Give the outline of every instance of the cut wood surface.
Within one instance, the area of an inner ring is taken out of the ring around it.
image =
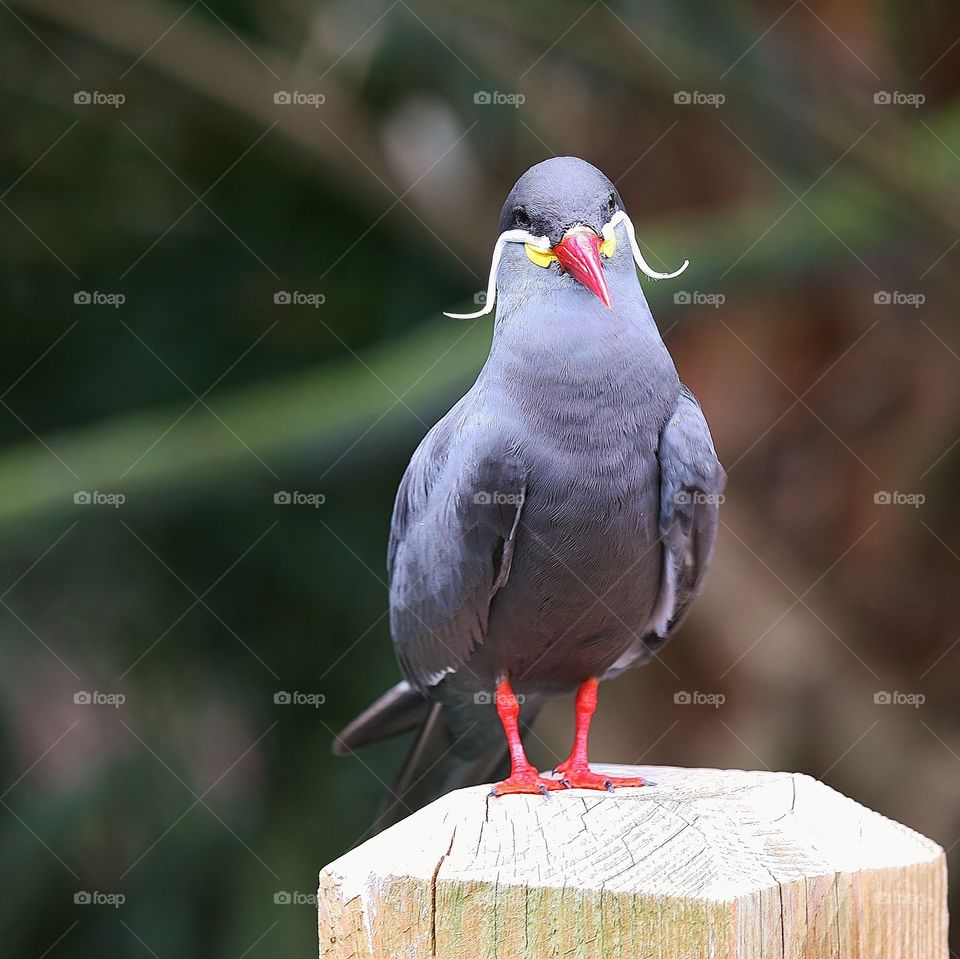
[[[474,787],[449,794],[331,863],[321,872],[318,898],[320,955],[326,959],[578,957],[670,959],[947,959],[946,862],[940,846],[802,774],[729,770],[601,766],[596,768],[616,775],[644,775],[658,785],[607,793],[572,790],[542,796],[489,797],[489,787]]]

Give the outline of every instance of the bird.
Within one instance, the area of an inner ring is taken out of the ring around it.
[[[617,187],[598,168],[577,157],[553,157],[531,167],[517,180],[502,209],[484,306],[473,314],[446,314],[471,319],[495,312],[491,350],[473,386],[427,433],[411,458],[396,495],[388,544],[389,622],[402,679],[336,737],[333,748],[340,755],[400,732],[418,729],[381,819],[387,824],[449,789],[486,781],[498,767],[507,774],[490,788],[493,795],[546,794],[568,788],[608,790],[649,785],[643,777],[614,777],[592,771],[587,742],[601,682],[649,661],[678,628],[702,585],[710,562],[726,478],[700,404],[681,380],[648,307],[636,268],[655,280],[678,276],[648,267]],[[529,761],[523,742],[543,704],[551,698],[575,692],[575,734],[570,756],[545,776]]]

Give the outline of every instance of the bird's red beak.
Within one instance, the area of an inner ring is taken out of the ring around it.
[[[611,301],[600,255],[601,238],[591,228],[583,226],[575,226],[566,232],[560,243],[552,248],[551,253],[556,257],[562,268],[598,297],[607,308],[611,308]]]

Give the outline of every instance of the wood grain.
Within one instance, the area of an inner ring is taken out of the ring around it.
[[[730,770],[605,766],[607,772],[653,778],[659,785],[609,794],[574,790],[542,796],[489,797],[487,786],[453,792],[330,864],[321,872],[318,898],[320,955],[326,959],[450,957],[473,959],[540,957],[686,959],[947,959],[946,862],[940,846],[804,775]]]

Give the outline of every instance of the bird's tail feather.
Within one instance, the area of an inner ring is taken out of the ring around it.
[[[405,681],[401,681],[391,688],[347,726],[333,741],[332,750],[335,755],[343,756],[358,748],[416,728],[426,721],[431,704]]]
[[[466,758],[455,754],[453,738],[444,719],[442,705],[436,702],[431,707],[403,763],[391,789],[382,802],[375,827],[378,832],[399,821],[423,806],[453,790],[492,781],[504,777],[508,758],[505,746],[499,745],[476,757]]]
[[[452,790],[501,778],[506,774],[507,754],[504,745],[494,739],[490,747],[469,758],[456,754],[455,740],[448,727],[440,703],[430,703],[404,680],[389,690],[350,724],[335,738],[332,748],[336,755],[346,755],[358,748],[414,729],[418,731],[392,786],[382,802],[375,828],[381,830]]]

